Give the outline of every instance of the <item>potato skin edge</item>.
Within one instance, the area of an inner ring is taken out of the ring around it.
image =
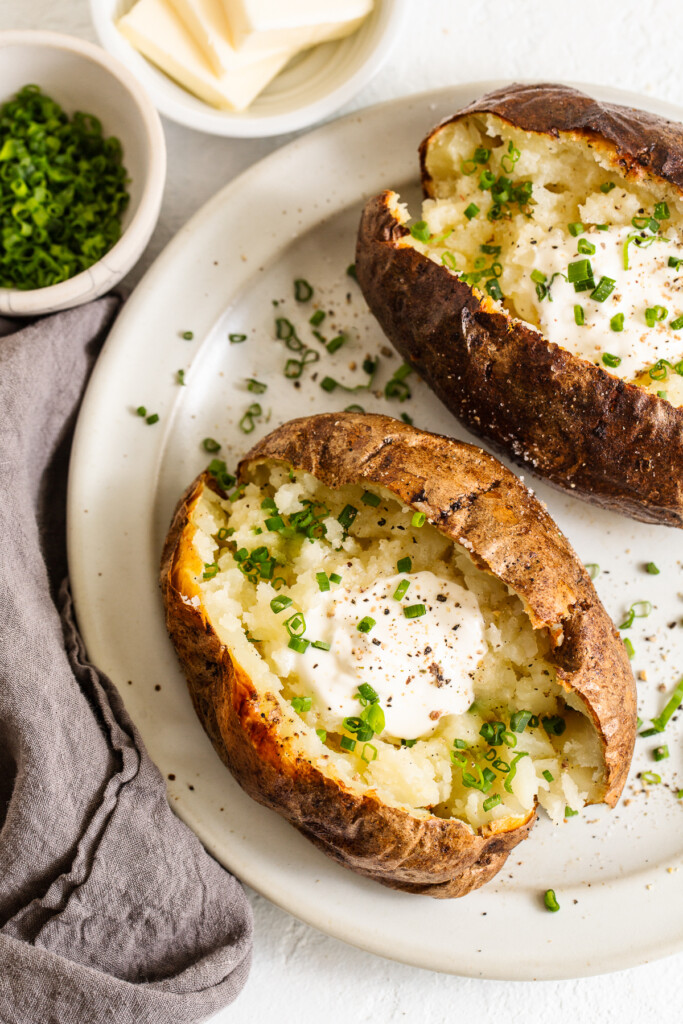
[[[525,596],[538,623],[563,621],[565,633],[557,675],[569,689],[575,684],[589,699],[598,665],[614,669],[613,703],[594,716],[607,750],[605,801],[613,806],[623,788],[635,737],[635,687],[622,646],[579,561],[541,506],[508,470],[477,448],[420,431],[387,417],[355,414],[331,414],[290,421],[257,444],[239,466],[241,479],[249,467],[270,459],[286,462],[334,486],[352,482],[381,484],[428,517],[445,534],[475,545],[475,561],[506,579],[518,580],[530,571],[523,563],[533,557],[538,579]],[[444,898],[459,897],[485,883],[501,868],[511,850],[527,836],[536,818],[533,811],[521,825],[502,833],[486,828],[478,835],[461,822],[433,817],[424,820],[383,804],[372,792],[360,795],[324,775],[277,736],[277,724],[282,714],[274,696],[257,694],[247,674],[219,640],[200,606],[187,603],[199,592],[193,576],[203,568],[191,554],[192,534],[191,514],[203,488],[216,484],[203,473],[181,499],[164,547],[161,576],[167,626],[184,669],[195,709],[217,751],[247,794],[282,815],[327,854],[346,867],[393,888]],[[462,495],[443,508],[444,490],[453,496],[453,477],[460,482]],[[500,545],[500,537],[485,539],[493,521],[509,543]],[[589,635],[598,641],[587,661],[586,650]],[[528,538],[521,562],[516,546]],[[548,536],[545,550],[536,550],[541,539]],[[451,472],[444,483],[444,466]]]

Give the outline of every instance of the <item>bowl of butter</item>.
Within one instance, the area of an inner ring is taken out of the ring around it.
[[[409,0],[151,0],[90,0],[93,22],[101,44],[135,74],[161,113],[184,126],[214,134],[238,137],[269,136],[304,128],[329,116],[351,99],[383,65],[399,32]]]

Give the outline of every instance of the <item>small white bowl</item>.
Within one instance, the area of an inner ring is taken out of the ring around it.
[[[104,257],[88,269],[61,283],[34,290],[0,289],[0,314],[20,316],[39,315],[78,306],[105,293],[117,284],[139,259],[157,222],[165,183],[166,165],[165,141],[159,117],[152,103],[134,76],[116,60],[94,44],[62,34],[38,31],[0,31],[0,105],[27,84],[36,84],[70,114],[78,110],[94,115],[102,122],[104,135],[118,137],[123,147],[123,162],[128,174],[130,201],[122,219],[122,236]]]
[[[139,54],[117,29],[115,22],[133,6],[133,0],[90,0],[91,13],[96,31],[102,45],[129,67],[147,90],[161,113],[184,126],[212,134],[235,137],[260,137],[280,134],[304,128],[329,116],[351,99],[378,71],[386,59],[399,31],[410,0],[375,0],[374,10],[354,34],[342,40],[319,45],[296,56],[242,114],[214,109],[182,88]]]

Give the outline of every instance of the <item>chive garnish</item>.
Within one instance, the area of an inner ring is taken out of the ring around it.
[[[411,397],[411,391],[409,385],[405,383],[405,378],[411,374],[412,368],[404,362],[395,372],[385,386],[384,394],[387,399],[396,397],[402,402]]]
[[[207,580],[213,579],[218,572],[219,571],[219,567],[217,563],[204,563],[204,571],[202,574],[202,579]]]
[[[594,255],[596,251],[595,245],[586,239],[580,239],[577,245],[577,249],[579,253],[586,255]]]
[[[669,323],[669,327],[674,330],[680,330],[683,326],[683,315],[676,318]]]
[[[411,526],[417,528],[422,528],[426,521],[426,514],[421,512],[414,512],[411,519]]]
[[[186,385],[185,376],[185,369],[179,369],[176,373],[176,380],[179,385],[184,386]]]
[[[325,743],[327,738],[327,734],[326,730],[321,728],[316,728],[316,734],[322,743]]]
[[[547,889],[544,895],[544,902],[546,909],[552,912],[556,912],[560,910],[560,906],[556,898],[555,890],[551,889]]]
[[[357,275],[355,263],[352,263],[347,266],[346,273],[347,275],[357,281]]]
[[[484,812],[488,812],[501,803],[501,798],[499,794],[494,794],[486,799],[483,803],[483,808]]]
[[[598,284],[590,294],[590,298],[598,302],[602,302],[607,299],[614,289],[616,284],[615,280],[605,276],[602,276]]]
[[[260,416],[262,413],[262,409],[260,403],[252,403],[246,411],[239,422],[239,428],[245,433],[250,433],[254,431],[255,427],[254,418]]]
[[[136,414],[140,417],[146,417],[147,413],[147,409],[143,406],[139,406],[136,410]]]
[[[230,344],[241,343],[247,340],[247,335],[240,333],[231,333],[228,335]]]
[[[364,491],[361,497],[361,501],[365,504],[374,507],[378,507],[381,502],[381,498],[369,491]]]
[[[264,383],[252,378],[247,378],[247,390],[252,393],[260,394],[264,393],[267,389],[267,384]]]
[[[357,625],[357,630],[362,633],[370,633],[373,628],[376,624],[376,620],[370,616],[364,616]]]
[[[671,218],[668,205],[666,202],[660,202],[655,205],[654,212],[654,217],[659,221]]]
[[[319,590],[322,592],[326,592],[330,590],[330,580],[325,572],[316,572],[316,580],[318,584]]]
[[[595,563],[586,563],[585,568],[591,580],[596,579],[600,572],[600,568],[599,564]]]
[[[410,227],[410,234],[416,239],[425,243],[429,242],[431,235],[426,221],[420,220]]]
[[[397,586],[392,597],[396,600],[401,600],[405,595],[410,585],[410,580],[401,580]]]
[[[315,327],[319,326],[325,318],[327,313],[321,309],[317,309],[312,315],[309,319],[310,324]]]
[[[283,610],[292,604],[292,599],[285,595],[279,595],[271,600],[270,605],[271,609],[275,614],[279,614]]]
[[[294,295],[297,302],[307,302],[313,297],[313,288],[307,280],[303,279],[296,279],[294,282]]]
[[[610,322],[610,326],[611,330],[615,332],[619,332],[623,331],[624,327],[624,314],[620,312],[616,314],[611,318]],[[607,365],[613,365],[608,363]],[[603,359],[604,362],[604,356]]]
[[[669,758],[670,754],[668,745],[662,745],[653,749],[653,757],[655,761],[660,761]]]
[[[616,187],[614,182],[609,181],[601,184],[599,190],[605,194],[609,193],[612,189]]]
[[[631,641],[627,636],[623,641],[629,660],[632,660],[635,655],[635,650]]]
[[[449,250],[448,250],[441,254],[441,263],[449,269],[453,271],[457,270],[457,266],[454,254]]]
[[[358,513],[358,509],[351,504],[347,504],[338,517],[338,521],[347,532],[354,521]]]
[[[573,816],[577,816],[579,812],[573,809],[567,805],[565,808],[565,812],[564,814],[565,818],[569,818]]]
[[[306,625],[304,615],[300,612],[296,612],[285,621],[284,624],[290,637],[302,637],[306,629]]]
[[[566,722],[561,716],[557,715],[542,717],[541,722],[547,734],[559,736],[565,732],[566,728]]]
[[[426,608],[423,603],[416,604],[404,607],[404,616],[409,619],[420,617],[426,614]]]
[[[333,354],[341,348],[345,344],[347,339],[344,333],[336,336],[327,343],[326,348],[329,354]]]
[[[298,653],[304,653],[309,645],[309,641],[300,637],[292,636],[288,643],[288,647]]]
[[[361,759],[367,762],[373,761],[377,758],[378,754],[377,748],[373,745],[369,743],[365,743],[362,750],[361,755]],[[365,752],[370,750],[373,756],[370,756]]]
[[[294,710],[300,713],[310,711],[312,704],[312,697],[295,697],[291,699],[291,704]]]
[[[310,645],[314,648],[325,651],[329,651],[331,646],[328,642],[317,640],[319,641],[313,641]]]
[[[585,321],[585,317],[583,307],[579,304],[574,304],[574,317],[576,325],[580,326],[584,325]]]
[[[648,601],[637,601],[632,604],[627,613],[625,620],[619,627],[619,629],[627,629],[632,626],[635,618],[644,618],[649,616],[652,611],[652,604]]]
[[[409,556],[405,556],[397,561],[397,571],[400,573],[410,573],[412,569],[412,560]]]
[[[526,756],[529,756],[527,752],[522,751],[514,756],[514,757],[510,763],[510,769],[504,782],[504,787],[507,792],[512,793],[513,791],[512,786],[512,782],[516,774],[517,768],[517,764],[519,760]]]
[[[329,578],[332,583],[339,584],[341,583],[342,579],[341,575],[334,573],[330,573]]]
[[[640,777],[642,781],[649,785],[660,784],[662,780],[660,775],[654,772],[650,771],[640,772]]]
[[[223,490],[227,492],[235,484],[235,477],[227,471],[226,463],[222,460],[216,459],[212,459],[207,468],[209,473],[214,477],[216,481]]]
[[[569,282],[574,284],[586,281],[594,277],[590,260],[586,259],[582,259],[569,264],[567,270],[567,278]]]
[[[217,441],[210,437],[205,437],[202,442],[202,446],[206,452],[210,453],[214,453],[218,452],[221,448],[221,444]]]
[[[646,568],[646,572],[652,575],[657,575],[661,572],[654,562],[648,562],[645,567]]]
[[[677,711],[683,701],[683,678],[681,678],[660,715],[652,719],[653,726],[658,732],[662,732],[675,712]]]
[[[346,736],[342,736],[340,741],[340,745],[342,749],[352,752],[355,750],[356,744],[356,740],[350,738]]]
[[[613,354],[609,353],[603,353],[602,358],[603,364],[609,367],[614,368],[618,367],[621,363],[621,358]]]
[[[155,413],[146,417],[146,423],[149,425],[153,425],[159,421],[159,415]]]
[[[544,778],[548,783],[552,783],[554,781],[554,777],[550,771],[546,769],[542,773],[542,774]]]
[[[665,307],[658,305],[651,307],[645,309],[645,321],[648,327],[653,328],[657,322],[665,320],[668,315],[668,311]]]
[[[568,224],[568,231],[574,238],[581,234],[585,231],[585,227],[583,223],[579,222],[573,222]]]
[[[510,719],[510,728],[513,732],[522,733],[525,729],[532,717],[532,713],[526,709],[513,713]]]
[[[479,207],[473,202],[468,205],[464,211],[465,217],[469,220],[473,219],[479,212]]]
[[[183,332],[182,333],[182,338],[189,341],[194,339],[194,333],[191,331],[187,330]]]

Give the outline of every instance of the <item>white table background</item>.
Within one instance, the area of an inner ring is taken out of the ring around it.
[[[214,1018],[214,1024],[259,1024],[269,1018],[283,1024],[362,1024],[401,1021],[436,1024],[481,1017],[528,1024],[625,1024],[679,1019],[683,982],[683,955],[613,975],[574,981],[516,983],[462,979],[408,967],[367,954],[325,936],[250,892],[255,918],[255,955],[250,979],[237,1002]],[[455,0],[410,0],[414,11],[385,68],[341,113],[383,100],[441,86],[480,79],[532,77],[539,79],[596,82],[648,93],[683,105],[681,42],[683,38],[683,4],[678,0],[603,0],[578,6],[563,0],[482,0],[466,3]],[[203,135],[164,121],[168,148],[168,179],[160,220],[146,253],[128,280],[133,285],[158,253],[194,211],[227,182],[292,136],[258,140],[232,140]],[[0,0],[0,28],[52,29],[95,40],[86,0]],[[519,943],[520,961],[524,958],[523,935],[510,935],[510,941]],[[467,942],[467,935],[454,936],[454,941]],[[634,921],[634,946],[639,939]]]

